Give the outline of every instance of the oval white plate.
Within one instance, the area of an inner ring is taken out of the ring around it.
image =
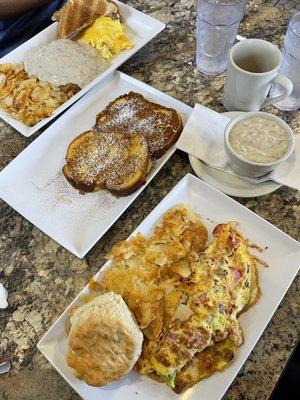
[[[230,196],[241,197],[256,197],[268,194],[278,189],[281,185],[272,181],[268,181],[260,184],[252,184],[242,179],[208,166],[194,156],[189,155],[189,160],[192,167],[197,176],[206,182]],[[222,114],[229,118],[233,118],[239,115],[242,112],[225,112]]]

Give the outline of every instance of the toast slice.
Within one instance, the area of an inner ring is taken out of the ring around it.
[[[77,189],[84,192],[94,192],[98,190],[106,188],[112,193],[116,195],[123,196],[129,195],[138,189],[145,181],[148,172],[149,164],[149,154],[147,142],[142,136],[136,134],[129,136],[123,133],[112,131],[105,133],[100,133],[90,130],[79,135],[70,143],[66,157],[66,164],[63,168],[63,174],[72,186]]]
[[[117,5],[112,0],[68,0],[67,2],[60,10],[53,14],[52,19],[59,22],[59,38],[70,38],[75,36],[95,21],[98,17],[107,16],[116,19],[120,19]]]
[[[100,132],[111,132],[115,131],[122,132],[129,134],[138,134],[144,137],[148,143],[151,158],[156,159],[160,158],[178,139],[182,131],[183,127],[181,117],[174,109],[168,108],[147,100],[140,93],[130,92],[119,97],[113,101],[101,112],[97,115],[94,129]]]

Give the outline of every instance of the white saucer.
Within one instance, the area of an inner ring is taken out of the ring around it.
[[[252,184],[242,179],[208,166],[194,156],[189,155],[189,160],[194,171],[198,177],[228,195],[238,197],[256,197],[268,194],[278,189],[281,185],[272,181],[268,181],[260,184]],[[242,113],[240,112],[225,112],[222,114],[232,119]]]

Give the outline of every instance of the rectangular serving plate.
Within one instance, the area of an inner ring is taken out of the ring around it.
[[[82,132],[91,129],[95,122],[96,114],[105,108],[108,103],[123,94],[132,91],[140,93],[148,99],[160,104],[173,108],[180,114],[185,124],[191,112],[191,108],[183,103],[141,82],[115,70],[65,113],[21,153],[5,168],[0,173],[0,197],[33,224],[53,239],[81,259],[129,206],[158,172],[175,151],[175,146],[169,149],[162,158],[155,162],[151,171],[147,178],[146,184],[129,196],[123,197],[115,197],[105,190],[94,193],[80,194],[66,180],[61,171],[65,161],[66,152],[71,141]]]
[[[226,391],[253,349],[277,308],[299,269],[300,251],[300,243],[296,241],[242,205],[190,174],[187,174],[133,232],[131,236],[135,235],[139,232],[146,236],[151,234],[154,227],[168,209],[178,204],[190,204],[208,227],[210,232],[216,224],[233,220],[239,222],[238,230],[252,242],[266,249],[260,256],[269,264],[269,268],[259,267],[259,279],[262,295],[254,306],[239,318],[244,334],[245,339],[244,343],[238,350],[237,357],[231,366],[220,373],[216,373],[201,382],[181,395],[177,395],[165,385],[133,372],[121,381],[104,387],[98,388],[91,387],[74,377],[71,369],[67,366],[65,357],[67,345],[67,336],[65,332],[65,326],[70,308],[84,294],[88,292],[87,285],[83,290],[42,338],[38,344],[39,349],[54,367],[84,400],[105,400],[109,399],[118,400],[131,400],[137,398],[141,400],[220,400]],[[109,260],[95,276],[95,280],[100,280],[104,273],[112,266]]]
[[[119,1],[115,0],[119,8],[120,12],[126,24],[126,31],[127,35],[134,45],[131,50],[124,50],[112,59],[110,67],[102,73],[70,99],[59,107],[50,117],[44,119],[32,127],[30,127],[11,117],[7,113],[0,109],[0,117],[26,137],[30,136],[52,120],[73,104],[92,88],[100,82],[113,71],[115,70],[156,36],[160,32],[165,28],[165,24]],[[11,52],[0,59],[0,64],[15,62],[22,63],[27,52],[31,49],[38,46],[46,44],[54,40],[58,39],[58,23],[55,22],[26,42]]]

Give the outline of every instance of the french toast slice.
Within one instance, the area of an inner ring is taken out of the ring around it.
[[[84,192],[94,192],[105,188],[115,195],[124,196],[131,194],[139,188],[145,181],[149,167],[149,152],[147,142],[144,137],[136,134],[129,136],[123,133],[116,131],[101,133],[90,130],[79,135],[69,145],[66,157],[66,163],[63,168],[63,174],[72,186],[77,189]]]
[[[127,94],[122,95],[113,101],[101,112],[97,115],[94,129],[100,132],[111,132],[115,131],[122,132],[129,134],[138,134],[144,137],[147,141],[149,148],[151,158],[156,159],[162,157],[167,150],[178,140],[183,128],[181,117],[174,109],[168,108],[147,100],[140,93],[130,92]]]

